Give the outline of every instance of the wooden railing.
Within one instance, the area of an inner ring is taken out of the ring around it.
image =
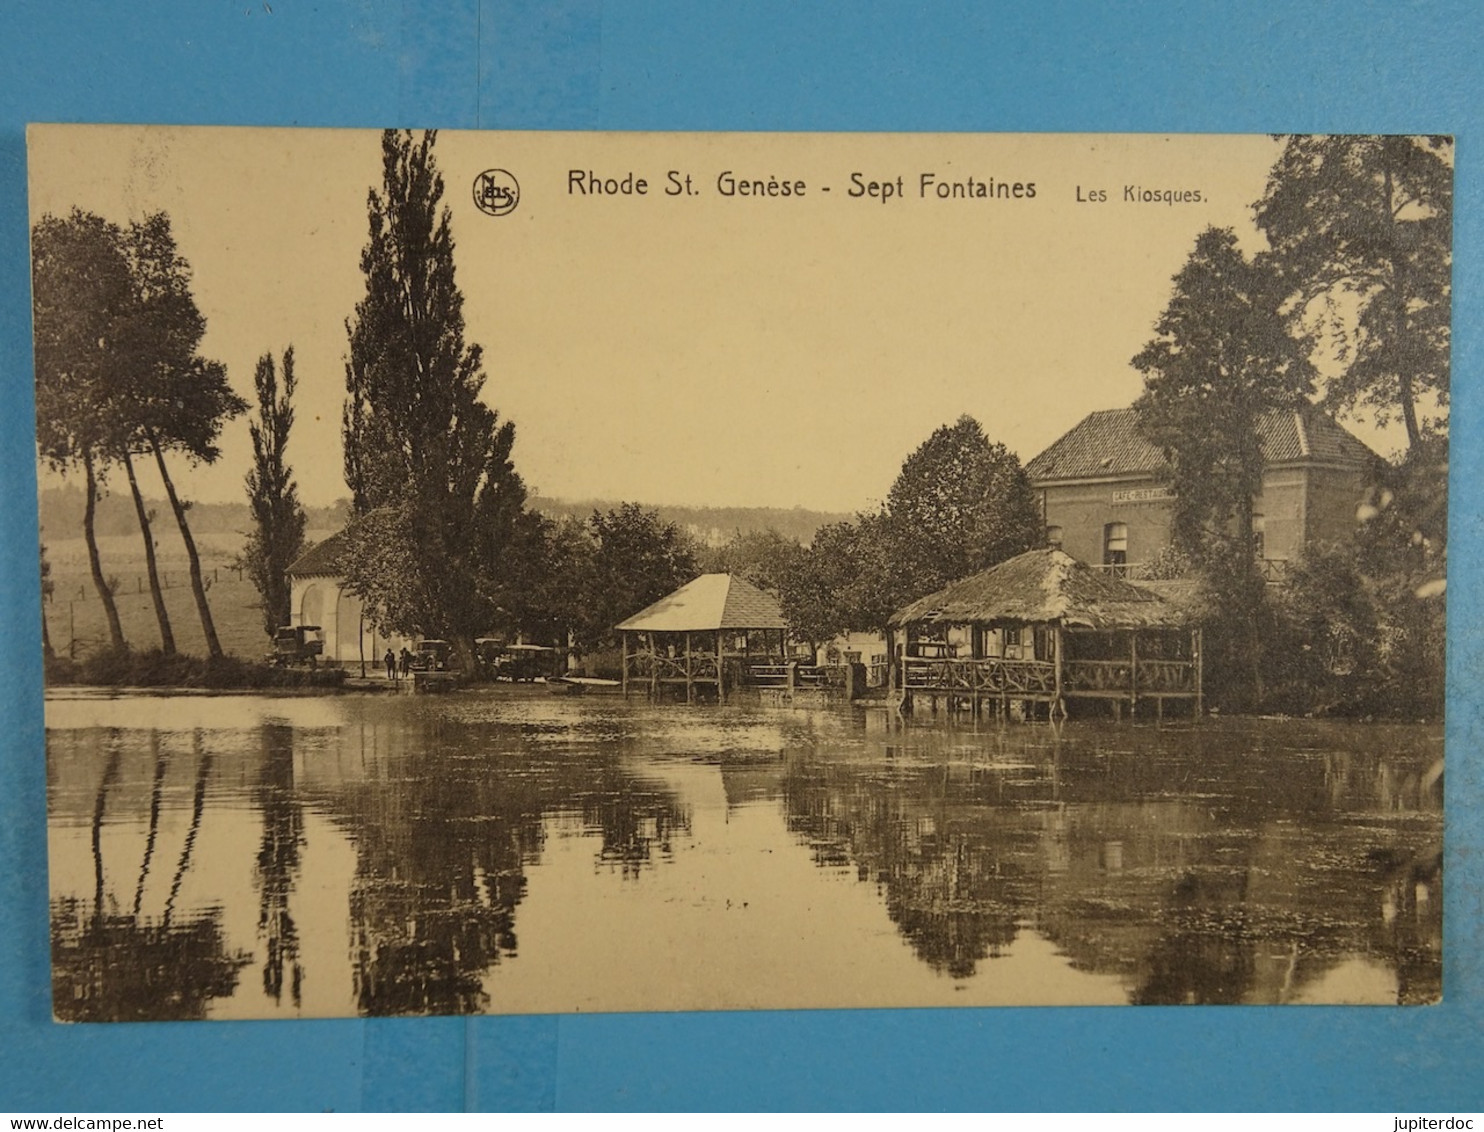
[[[746,678],[749,685],[761,688],[817,688],[827,686],[827,675],[823,666],[803,664],[795,662],[754,662],[747,665]]]
[[[942,692],[947,694],[1026,696],[1054,695],[1056,688],[1055,666],[1052,662],[1031,660],[932,658],[908,657],[903,660],[903,687],[907,690]]]
[[[1050,696],[1056,693],[1056,675],[1054,662],[995,658],[973,659],[908,657],[903,660],[903,689],[948,694],[1018,697]],[[1069,660],[1063,664],[1062,694],[1121,695],[1194,695],[1196,688],[1195,666],[1191,661],[1158,659],[1124,660]]]
[[[628,657],[628,675],[630,679],[646,680],[655,679],[661,681],[682,680],[715,682],[719,672],[716,654],[696,653],[674,657],[660,654],[636,653]]]
[[[1139,660],[1136,666],[1131,660],[1094,661],[1090,660],[1068,660],[1063,667],[1063,689],[1066,694],[1088,693],[1101,694],[1174,695],[1195,694],[1195,666],[1191,661],[1157,660]]]

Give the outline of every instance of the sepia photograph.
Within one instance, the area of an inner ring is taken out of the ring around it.
[[[1442,1001],[1445,637],[1454,141],[1444,136],[585,133],[37,125],[27,131],[42,586],[52,1011],[59,1022],[945,1006],[1431,1004]]]

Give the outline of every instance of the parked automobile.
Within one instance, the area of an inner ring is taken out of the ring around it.
[[[314,667],[323,652],[324,644],[322,627],[313,625],[281,626],[274,635],[273,650],[268,659],[269,663],[279,666],[292,666],[304,664]]]
[[[531,681],[556,674],[560,660],[559,650],[550,647],[528,644],[506,644],[495,638],[482,638],[476,641],[476,652],[481,668],[488,678],[515,681]]]
[[[409,666],[413,672],[444,672],[457,667],[452,644],[446,640],[436,639],[426,639],[416,646]]]

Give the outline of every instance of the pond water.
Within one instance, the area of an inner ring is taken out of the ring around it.
[[[918,723],[858,709],[652,706],[604,696],[568,698],[504,689],[431,697],[348,694],[322,697],[53,695],[47,702],[49,841],[55,1014],[69,1020],[880,1006],[1167,1003],[1421,1003],[1441,995],[1441,728],[1235,719],[1177,726]]]

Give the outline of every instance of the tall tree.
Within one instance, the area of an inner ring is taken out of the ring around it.
[[[347,397],[343,418],[345,472],[357,517],[343,563],[351,584],[390,630],[452,639],[472,667],[473,635],[499,617],[502,598],[519,581],[501,568],[527,533],[522,521],[527,492],[511,461],[515,428],[479,399],[485,382],[479,346],[464,344],[463,296],[456,283],[450,210],[442,203],[444,185],[433,155],[436,132],[387,131],[382,138],[383,184],[368,196],[369,238],[360,258],[367,289],[348,324]]]
[[[1177,545],[1199,558],[1207,535],[1232,528],[1247,560],[1253,557],[1253,498],[1261,491],[1264,463],[1258,424],[1264,412],[1305,408],[1314,386],[1304,342],[1291,336],[1279,308],[1281,296],[1277,280],[1264,266],[1245,258],[1231,229],[1208,228],[1198,236],[1193,252],[1175,278],[1171,299],[1156,325],[1156,335],[1131,362],[1144,376],[1144,392],[1134,405],[1142,433],[1164,452],[1174,494],[1174,532]]]
[[[1400,414],[1413,453],[1421,446],[1429,429],[1444,429],[1449,398],[1452,198],[1452,140],[1445,137],[1365,136],[1289,136],[1254,212],[1272,250],[1272,260],[1300,320],[1323,326],[1342,369],[1327,382],[1326,399],[1338,409],[1369,409],[1380,423]],[[1431,401],[1441,413],[1431,422],[1419,411]]]
[[[95,215],[74,209],[65,219],[47,215],[35,224],[32,235],[33,306],[38,442],[41,457],[58,470],[82,467],[86,492],[83,527],[92,581],[104,610],[112,648],[122,650],[126,645],[111,585],[103,573],[94,522],[99,488],[99,473],[116,414],[111,378],[119,345],[125,337],[132,296],[129,263],[121,248],[121,235],[117,227]]]
[[[1244,256],[1231,229],[1208,228],[1199,235],[1191,255],[1175,278],[1171,299],[1156,325],[1156,335],[1131,362],[1144,376],[1145,390],[1135,405],[1141,431],[1166,455],[1168,480],[1174,492],[1173,525],[1176,545],[1200,563],[1213,616],[1213,652],[1231,677],[1232,703],[1249,704],[1262,696],[1260,623],[1265,609],[1264,581],[1257,563],[1254,524],[1254,498],[1262,489],[1264,465],[1259,421],[1266,412],[1306,408],[1314,384],[1306,343],[1292,336],[1280,310],[1281,290],[1273,273]]]
[[[776,528],[769,527],[761,530],[738,531],[723,545],[698,551],[699,565],[703,572],[735,574],[776,595],[781,594],[787,577],[804,549],[797,541],[779,532]]]
[[[283,352],[281,393],[278,374],[271,352],[260,357],[253,376],[257,402],[257,419],[249,425],[255,463],[245,478],[253,525],[241,559],[260,595],[265,629],[270,637],[291,619],[291,597],[287,568],[303,551],[306,514],[298,499],[296,483],[286,458],[286,450],[294,420],[293,397],[296,385],[292,345]]]
[[[1032,488],[1017,458],[1002,444],[989,441],[977,419],[964,414],[956,423],[940,427],[907,458],[886,499],[885,516],[901,588],[898,598],[904,603],[1034,547],[1042,538],[1042,524]]]
[[[179,496],[165,458],[167,452],[179,453],[192,462],[212,463],[221,455],[217,442],[224,423],[245,411],[248,404],[231,389],[223,364],[198,354],[206,325],[192,296],[190,264],[179,254],[168,215],[161,211],[129,226],[125,245],[131,269],[132,305],[129,322],[127,400],[126,419],[144,450],[153,455],[186,550],[192,590],[209,657],[223,655],[206,595],[199,555],[186,518],[190,503]]]
[[[607,637],[616,625],[695,577],[699,571],[694,544],[680,528],[661,519],[658,513],[629,501],[605,513],[595,510],[586,524],[594,545],[586,602],[587,623],[581,631],[584,645]]]

